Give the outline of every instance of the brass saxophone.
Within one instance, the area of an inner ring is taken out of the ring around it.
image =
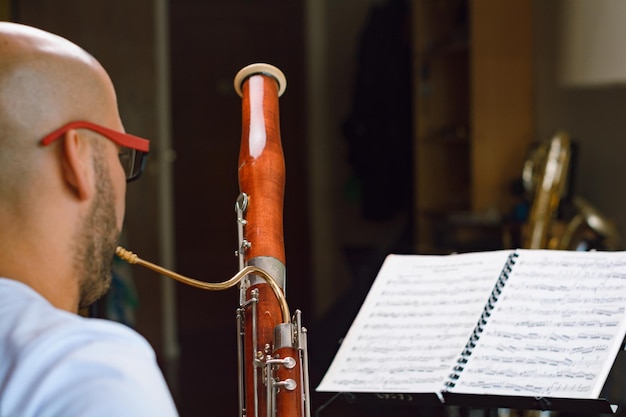
[[[581,197],[567,195],[570,187],[573,153],[572,141],[568,133],[560,131],[550,141],[534,148],[526,162],[522,175],[525,189],[531,193],[532,199],[528,220],[525,227],[522,247],[532,249],[587,250],[593,249],[610,250],[619,250],[621,241],[616,225],[589,202]]]

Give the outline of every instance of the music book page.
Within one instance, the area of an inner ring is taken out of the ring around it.
[[[488,252],[441,256],[388,255],[363,305],[342,344],[333,362],[317,390],[336,392],[378,392],[438,393],[463,349],[478,320],[511,251]]]
[[[626,255],[622,252],[579,252],[528,250],[518,250],[519,256],[472,353],[450,392],[502,395],[573,398],[598,398],[626,333]]]
[[[626,252],[585,252],[542,250],[518,250],[473,253],[442,256],[388,255],[364,303],[317,391],[365,393],[436,393],[442,401],[453,400],[454,394],[486,395],[496,397],[510,397],[597,400],[600,395],[626,334]]]

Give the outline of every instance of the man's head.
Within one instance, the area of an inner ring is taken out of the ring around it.
[[[42,139],[68,122],[87,121],[123,133],[113,85],[105,70],[92,56],[68,40],[34,28],[0,21],[0,275],[23,281],[34,288],[59,307],[75,310],[79,297],[84,305],[91,303],[106,291],[110,277],[110,267],[124,217],[126,175],[119,159],[120,145],[101,132],[83,127],[64,129],[43,145]]]

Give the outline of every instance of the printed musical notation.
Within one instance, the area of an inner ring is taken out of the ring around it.
[[[344,341],[332,366],[318,390],[336,391],[385,392],[405,392],[418,393],[439,391],[480,316],[485,303],[508,255],[508,251],[497,251],[488,256],[472,254],[458,255],[448,257],[430,256],[419,257],[419,261],[403,256],[392,256],[387,259],[363,306]],[[377,365],[372,373],[372,364]]]
[[[458,377],[451,391],[485,393],[485,383],[490,393],[508,395],[523,393],[530,395],[553,396],[568,398],[593,398],[599,395],[624,336],[624,313],[626,309],[626,256],[618,253],[583,253],[532,251],[520,251],[520,256],[503,289],[468,363]],[[517,384],[514,390],[504,383],[513,379]]]
[[[519,250],[509,263],[510,250],[445,256],[391,255],[386,260],[363,305],[319,387],[319,391],[394,393],[452,393],[577,398],[597,398],[626,333],[626,254],[622,252],[580,252]]]

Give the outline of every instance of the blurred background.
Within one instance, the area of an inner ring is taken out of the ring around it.
[[[610,249],[621,249],[618,237],[626,232],[626,195],[619,183],[626,175],[626,100],[623,35],[608,28],[626,17],[626,10],[610,0],[594,2],[593,12],[585,9],[585,1],[483,0],[0,0],[1,18],[31,25],[65,36],[93,54],[109,72],[117,89],[120,111],[127,131],[153,140],[145,177],[128,187],[124,245],[142,257],[199,280],[223,281],[237,272],[237,232],[234,205],[238,193],[237,164],[241,132],[241,101],[232,87],[234,75],[248,63],[267,62],[279,67],[287,77],[287,91],[280,100],[282,138],[287,168],[284,216],[287,268],[287,299],[292,309],[302,309],[310,340],[311,384],[314,388],[325,372],[387,253],[444,253],[519,247],[532,205],[537,172],[525,170],[538,147],[551,141],[557,131],[572,137],[572,157],[567,169],[567,191],[559,195],[564,203],[580,196],[609,230],[597,228],[588,242],[611,237]],[[172,282],[141,269],[116,264],[116,286],[97,314],[128,323],[153,344],[182,416],[233,415],[237,409],[235,310],[239,292],[208,293]],[[593,45],[594,28],[604,28],[608,39]],[[313,409],[327,398],[313,394]],[[550,216],[567,218],[567,209]]]

